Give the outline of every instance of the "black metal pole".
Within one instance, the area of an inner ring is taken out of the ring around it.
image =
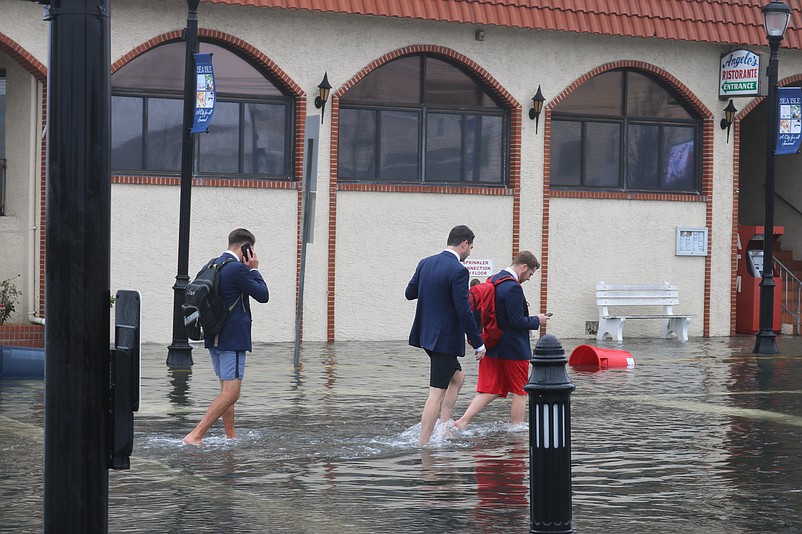
[[[770,355],[779,353],[776,341],[776,336],[773,330],[774,295],[775,285],[773,271],[774,194],[775,190],[775,157],[778,115],[777,110],[778,50],[782,36],[769,38],[770,54],[768,69],[768,92],[767,99],[769,116],[767,124],[765,195],[765,204],[763,242],[763,265],[762,278],[760,284],[760,328],[757,334],[753,353]]]
[[[107,532],[108,523],[107,418],[109,373],[110,271],[110,32],[108,0],[52,0],[45,9],[45,20],[50,21],[47,104],[46,253],[45,274],[46,308],[45,351],[46,356],[44,441],[44,532]]]
[[[198,25],[197,10],[200,0],[187,0],[188,11],[187,24],[185,32],[186,50],[184,81],[183,126],[180,198],[180,207],[177,274],[174,288],[173,333],[173,342],[168,348],[167,365],[173,368],[190,368],[193,363],[190,346],[184,325],[182,306],[185,300],[185,290],[189,282],[188,268],[190,231],[191,199],[191,191],[194,166],[195,136],[191,132],[193,122],[195,98],[195,63],[194,54],[198,52]]]
[[[530,534],[551,533],[572,533],[571,454],[571,429],[570,396],[575,387],[569,380],[566,370],[567,361],[562,345],[554,335],[546,334],[537,342],[531,362],[533,369],[525,389],[529,396],[530,480]]]

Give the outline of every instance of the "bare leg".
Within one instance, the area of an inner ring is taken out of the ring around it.
[[[432,435],[437,418],[437,416],[440,411],[447,390],[429,386],[429,394],[425,404],[421,419],[420,444],[424,445],[428,443]]]
[[[471,402],[468,408],[461,418],[455,421],[455,427],[461,430],[465,429],[475,415],[482,411],[485,407],[498,397],[500,395],[485,393],[478,393]]]
[[[458,395],[464,382],[464,372],[460,370],[455,372],[451,379],[440,409],[440,421],[442,423],[451,419]]]
[[[231,411],[231,429],[233,432],[233,406],[240,396],[241,383],[241,379],[235,379],[222,381],[221,393],[216,397],[207,410],[205,415],[192,432],[186,435],[183,440],[186,444],[196,445],[200,444],[205,434],[218,419],[230,409]]]
[[[528,395],[517,395],[513,394],[510,416],[512,425],[517,425],[523,423],[525,414]]]
[[[232,439],[236,438],[236,434],[234,422],[234,403],[221,416],[226,434],[226,438]],[[220,384],[222,394],[223,388],[223,382],[221,379]]]

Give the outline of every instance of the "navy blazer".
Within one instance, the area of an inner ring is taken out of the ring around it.
[[[489,356],[505,359],[518,360],[529,360],[532,356],[530,342],[529,331],[539,329],[539,318],[535,316],[529,316],[528,306],[520,283],[514,280],[510,280],[498,284],[495,289],[495,301],[498,326],[504,332],[497,345],[487,350]],[[503,276],[511,274],[504,270],[491,277],[491,281],[496,281]]]
[[[205,340],[205,348],[215,348],[222,351],[252,351],[251,329],[252,321],[249,298],[252,297],[259,302],[266,303],[269,299],[269,292],[266,283],[258,270],[250,270],[245,264],[235,260],[223,266],[220,271],[220,294],[227,306],[235,304],[228,316],[220,333],[216,336]],[[227,252],[220,257],[220,262],[231,254]]]
[[[413,276],[406,289],[405,295],[408,300],[418,299],[415,317],[409,337],[410,345],[446,354],[465,356],[465,333],[474,348],[484,344],[469,304],[468,291],[469,274],[467,269],[452,252],[446,250],[439,254],[428,257],[420,261]]]

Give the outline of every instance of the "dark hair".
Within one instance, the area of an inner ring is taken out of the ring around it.
[[[524,265],[528,266],[531,270],[536,270],[540,267],[540,263],[532,252],[528,251],[521,251],[516,257],[514,261],[513,260],[513,265]]]
[[[246,229],[242,228],[239,228],[234,230],[229,234],[228,239],[228,243],[229,247],[233,245],[238,245],[247,242],[252,246],[255,245],[255,238],[254,234]]]
[[[447,244],[449,246],[458,246],[465,241],[468,241],[469,245],[473,243],[475,236],[473,232],[465,225],[460,225],[453,227],[449,234]]]

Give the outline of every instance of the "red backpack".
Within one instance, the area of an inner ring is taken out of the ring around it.
[[[502,336],[503,332],[499,327],[497,320],[495,298],[495,290],[496,286],[503,282],[516,279],[510,275],[504,275],[494,282],[489,277],[485,282],[477,284],[470,288],[469,293],[469,300],[472,312],[480,311],[481,315],[481,332],[486,348],[491,348],[498,344]]]

